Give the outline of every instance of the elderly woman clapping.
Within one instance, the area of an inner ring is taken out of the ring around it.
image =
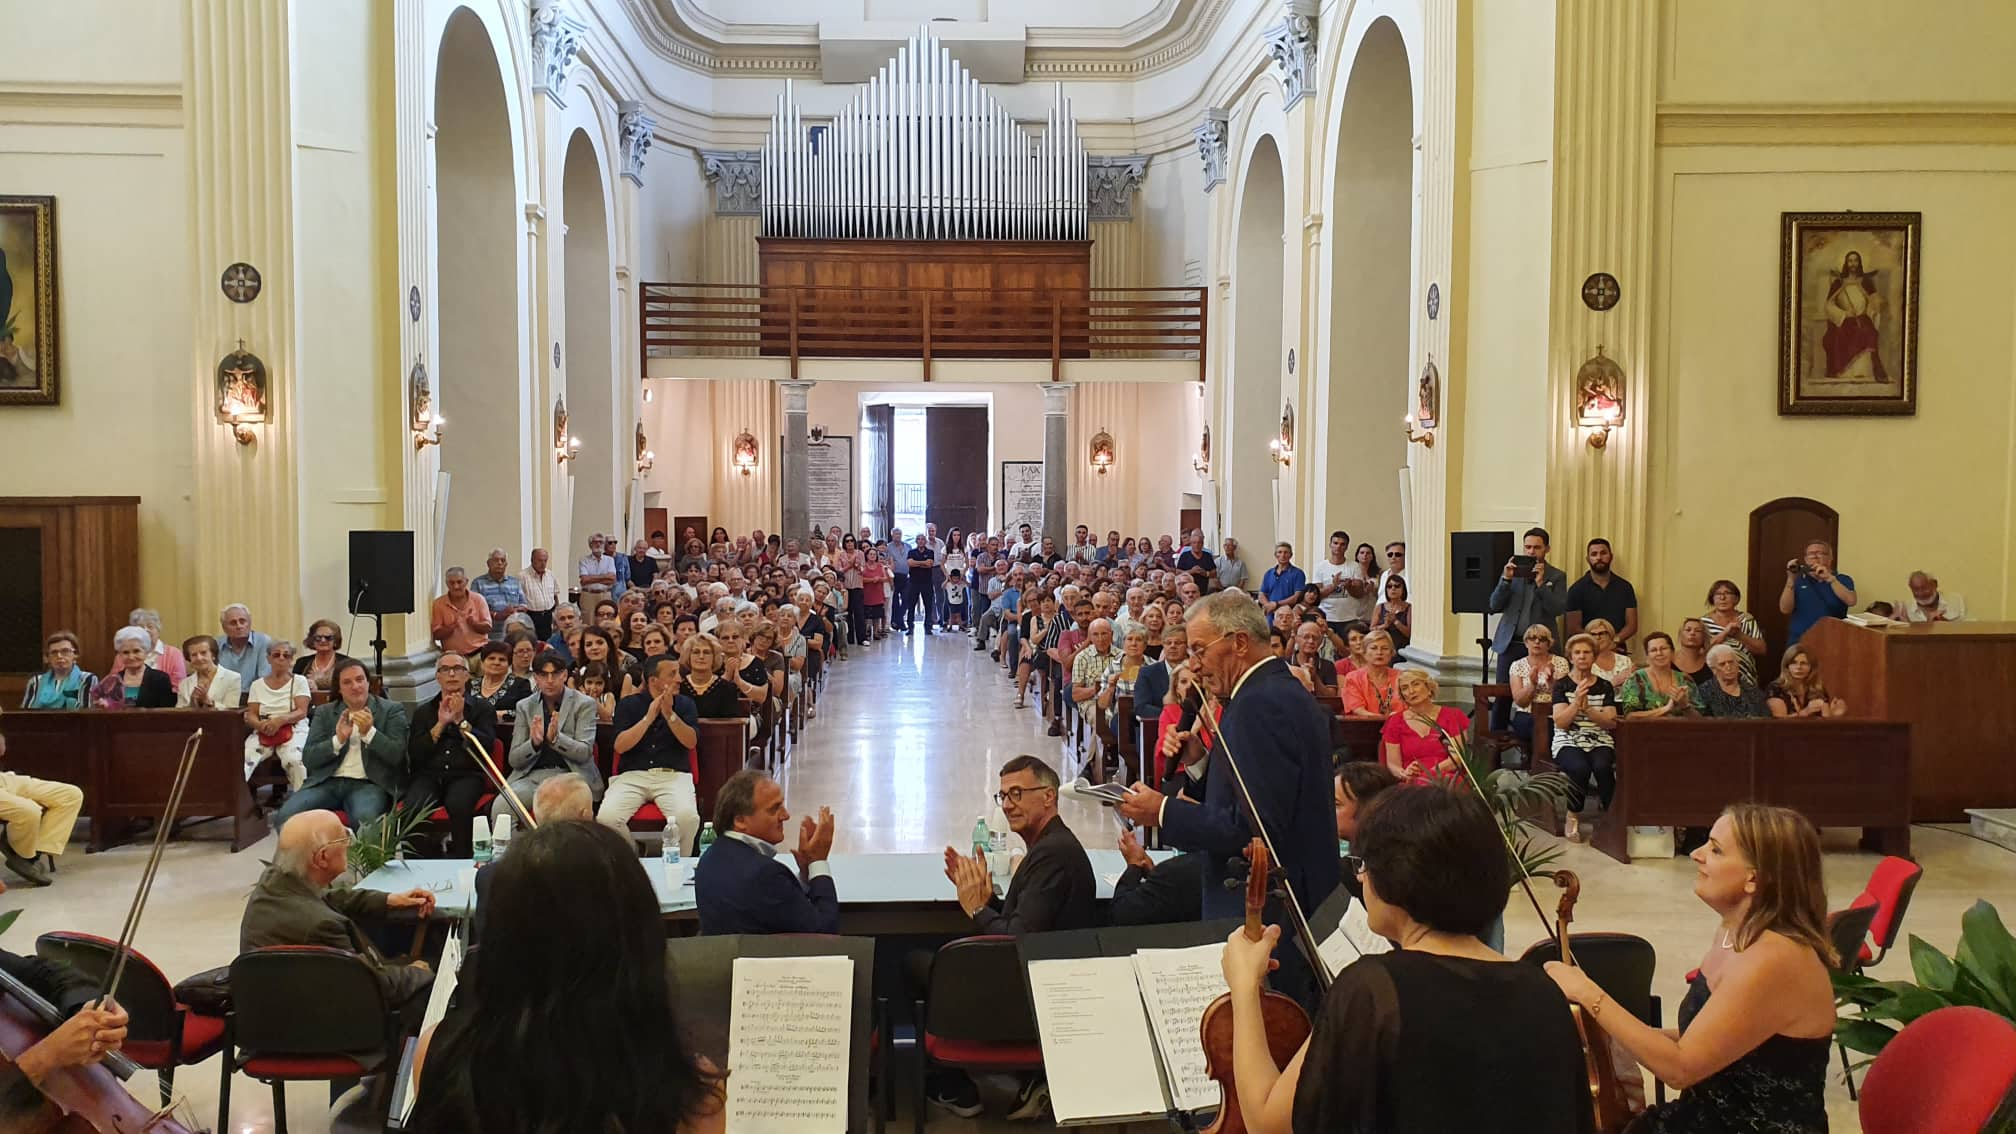
[[[148,708],[173,708],[176,700],[174,685],[165,673],[148,665],[147,658],[153,647],[155,637],[144,627],[130,624],[116,633],[114,639],[115,669],[97,682],[93,689],[92,706],[101,709]]]

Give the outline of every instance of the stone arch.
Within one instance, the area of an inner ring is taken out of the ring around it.
[[[1224,503],[1225,533],[1239,540],[1249,562],[1265,563],[1265,550],[1278,538],[1274,484],[1282,468],[1271,458],[1270,441],[1277,437],[1284,396],[1292,387],[1286,382],[1283,353],[1286,187],[1280,151],[1272,134],[1256,139],[1244,165],[1236,209],[1232,255],[1232,336],[1225,404],[1228,437],[1223,462],[1226,497]]]
[[[572,131],[564,150],[562,181],[564,237],[564,316],[562,365],[572,433],[584,442],[570,468],[573,478],[572,508],[566,513],[572,532],[555,532],[555,542],[570,548],[583,542],[590,531],[623,532],[624,490],[630,479],[634,441],[621,427],[627,416],[618,392],[623,386],[612,331],[612,261],[608,203],[602,158],[585,128]]]

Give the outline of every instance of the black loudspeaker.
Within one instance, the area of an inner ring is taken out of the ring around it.
[[[349,533],[349,597],[352,614],[411,614],[414,610],[414,533],[410,531],[354,530]]]
[[[1507,531],[1493,532],[1453,532],[1450,537],[1451,587],[1451,610],[1456,613],[1487,614],[1489,597],[1502,573],[1504,565],[1514,554],[1514,533]]]

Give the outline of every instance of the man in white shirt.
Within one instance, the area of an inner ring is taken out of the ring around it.
[[[1911,598],[1899,606],[1898,617],[1907,622],[1919,623],[1960,621],[1966,618],[1964,599],[1957,594],[1941,592],[1937,578],[1919,570],[1911,574],[1907,582]]]
[[[785,539],[784,552],[779,559],[779,565],[785,568],[794,580],[800,578],[812,562],[812,556],[799,550],[799,542],[794,539]]]
[[[1327,621],[1335,626],[1356,619],[1369,622],[1372,608],[1375,604],[1370,584],[1359,565],[1350,559],[1351,544],[1349,534],[1341,529],[1330,534],[1327,557],[1314,564],[1309,574],[1309,581],[1317,586],[1321,595],[1319,603]]]
[[[528,566],[519,576],[526,612],[532,617],[537,635],[542,641],[553,636],[553,612],[563,597],[563,582],[549,568],[550,556],[546,549],[534,547],[530,553]]]
[[[577,564],[577,581],[582,594],[582,606],[592,610],[593,603],[612,594],[617,577],[617,569],[614,556],[604,553],[607,541],[602,533],[596,532],[589,538],[589,555],[581,557]]]
[[[1117,615],[1114,622],[1115,637],[1124,641],[1126,634],[1134,627],[1142,624],[1142,617],[1146,604],[1146,592],[1142,587],[1128,587],[1125,593],[1126,609]]]
[[[654,560],[663,561],[671,560],[673,556],[669,550],[667,533],[662,530],[656,530],[652,532],[646,554]]]
[[[1095,562],[1096,546],[1092,541],[1091,533],[1086,525],[1080,524],[1075,527],[1073,544],[1067,551],[1066,558],[1076,563],[1089,565]]]
[[[1034,535],[1031,524],[1026,523],[1019,525],[1017,538],[1009,549],[1009,554],[1013,557],[1020,559],[1034,555],[1039,545],[1039,541]]]

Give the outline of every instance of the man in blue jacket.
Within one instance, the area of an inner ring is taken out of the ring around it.
[[[829,809],[822,807],[817,820],[803,819],[796,849],[797,870],[777,859],[789,816],[780,785],[762,772],[746,769],[729,778],[717,792],[714,823],[719,839],[702,855],[694,871],[696,905],[702,934],[839,933],[838,900],[828,861],[834,835],[834,819]]]
[[[1198,675],[1225,711],[1213,731],[1202,803],[1183,796],[1167,796],[1137,781],[1116,808],[1122,816],[1140,825],[1159,826],[1168,846],[1204,854],[1202,912],[1206,919],[1241,916],[1244,904],[1240,856],[1259,831],[1250,820],[1256,815],[1279,859],[1277,863],[1305,914],[1315,909],[1340,883],[1332,794],[1329,727],[1319,706],[1281,660],[1269,653],[1267,622],[1257,603],[1242,592],[1227,589],[1198,600],[1185,617]],[[1313,1009],[1318,995],[1314,974],[1296,946],[1275,951],[1281,964],[1275,987]],[[1293,926],[1284,909],[1268,909],[1267,921],[1284,926],[1283,941],[1292,940]],[[1242,793],[1230,762],[1235,761],[1246,790]]]

